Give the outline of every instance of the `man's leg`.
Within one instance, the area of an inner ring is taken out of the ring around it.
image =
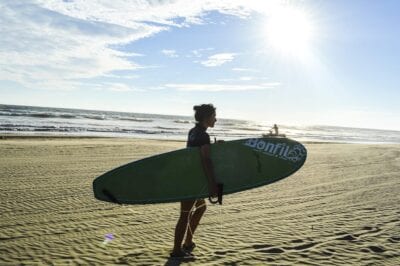
[[[173,252],[180,252],[181,250],[181,246],[188,224],[190,213],[195,203],[196,202],[192,200],[190,201],[182,201],[181,204],[181,209],[180,216],[177,223],[175,230],[175,235]]]
[[[206,210],[206,203],[204,199],[201,199],[196,201],[195,206],[196,208],[189,218],[189,225],[187,231],[185,242],[185,246],[189,246],[193,243],[192,239],[195,231],[203,215]]]

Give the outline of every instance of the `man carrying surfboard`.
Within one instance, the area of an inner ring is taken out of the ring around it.
[[[203,104],[198,106],[194,106],[196,124],[195,127],[190,130],[188,134],[187,147],[200,147],[201,158],[203,168],[208,179],[208,187],[210,196],[215,197],[218,189],[213,169],[212,162],[210,158],[210,137],[206,131],[208,127],[214,127],[216,120],[216,108],[211,104]],[[191,200],[181,201],[180,215],[175,230],[175,235],[173,251],[170,255],[173,258],[183,258],[192,256],[191,253],[195,247],[193,240],[193,235],[206,209],[206,203],[204,199],[199,199],[195,200]],[[186,238],[183,245],[181,244],[186,234]]]

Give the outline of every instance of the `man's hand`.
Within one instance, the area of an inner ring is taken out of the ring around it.
[[[225,141],[223,140],[217,140],[215,136],[214,139],[214,143],[222,143]]]

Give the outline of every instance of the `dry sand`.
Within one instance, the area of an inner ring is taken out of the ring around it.
[[[167,260],[173,241],[173,230],[178,217],[179,204],[135,205],[120,206],[98,201],[92,195],[92,180],[105,171],[133,160],[184,147],[184,142],[130,139],[48,138],[0,138],[0,200],[0,265],[180,265],[270,265],[400,265],[400,145],[316,144],[306,144],[310,154],[303,168],[291,177],[270,185],[225,197],[223,206],[209,206],[195,237],[198,248],[194,252],[197,258],[192,261],[179,262]],[[107,244],[103,244],[104,236],[111,232],[115,238]]]

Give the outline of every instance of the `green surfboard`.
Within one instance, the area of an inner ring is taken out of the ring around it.
[[[99,200],[123,204],[141,204],[174,202],[184,200],[205,198],[209,196],[207,179],[202,166],[199,147],[183,149],[161,154],[132,162],[114,169],[96,178],[93,183],[94,196]],[[301,168],[306,159],[307,151],[303,145],[291,139],[275,137],[266,137],[262,138],[244,139],[211,144],[211,157],[217,182],[223,184],[223,194],[229,194],[269,184],[289,176]]]

